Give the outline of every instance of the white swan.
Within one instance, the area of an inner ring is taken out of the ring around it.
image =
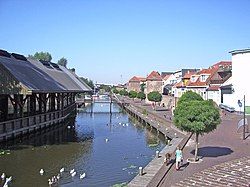
[[[64,172],[65,170],[66,169],[62,168],[60,169],[60,173]]]
[[[80,179],[82,179],[86,177],[86,173],[82,173],[84,174],[80,174]]]
[[[42,169],[40,169],[40,175],[43,175],[44,174],[44,170]]]
[[[105,141],[108,142],[109,140],[110,139],[106,138]]]
[[[12,180],[12,176],[8,177],[10,178],[6,178],[6,180],[3,186],[4,187],[8,187],[9,182],[13,181]]]
[[[74,173],[75,171],[73,168],[71,171],[70,169],[70,174]]]
[[[73,178],[76,174],[76,173],[75,170],[71,175]]]
[[[2,172],[1,178],[4,182],[6,176],[4,172],[3,174]]]

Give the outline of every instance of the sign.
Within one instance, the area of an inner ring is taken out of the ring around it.
[[[238,101],[238,104],[240,108],[242,107],[242,103],[239,99]]]

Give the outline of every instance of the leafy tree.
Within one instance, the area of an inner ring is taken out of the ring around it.
[[[51,61],[52,59],[52,57],[50,53],[46,52],[37,52],[33,55],[28,55],[28,57],[39,60],[47,61]]]
[[[128,94],[128,92],[124,89],[123,89],[119,91],[119,94],[125,96],[129,95]]]
[[[200,95],[192,91],[188,91],[186,92],[182,95],[178,101],[177,105],[178,105],[183,102],[186,102],[194,100],[202,101],[203,99]]]
[[[195,140],[196,144],[195,149],[195,161],[197,161],[198,147],[198,139],[199,135],[203,135],[204,133],[208,133],[214,130],[218,125],[221,122],[220,117],[219,110],[211,101],[197,100],[191,100],[189,101],[184,101],[178,104],[175,110],[174,111],[174,123],[177,127],[178,128],[184,131],[189,132],[195,133]]]
[[[146,96],[144,92],[140,92],[137,94],[137,98],[140,99],[141,99],[141,101],[147,98],[146,97]]]
[[[66,67],[68,62],[66,58],[62,57],[62,58],[58,60],[57,64],[62,66]]]
[[[155,106],[156,104],[156,102],[161,102],[162,98],[162,95],[157,91],[152,91],[154,92],[150,92],[147,96],[148,96],[148,100],[151,101],[155,102]]]
[[[94,89],[94,84],[92,80],[82,77],[79,78],[84,82],[92,89]]]
[[[113,93],[118,94],[119,92],[115,87],[112,89]]]
[[[145,83],[141,83],[143,84],[140,84],[140,91],[143,92],[144,92],[146,84]]]
[[[134,98],[132,99],[136,98],[137,94],[137,92],[132,90],[129,92],[129,98]]]

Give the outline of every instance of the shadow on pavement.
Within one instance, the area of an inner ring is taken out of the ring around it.
[[[216,147],[209,146],[205,147],[202,147],[198,149],[198,156],[203,157],[217,157],[231,154],[232,152],[233,154],[233,150],[227,147]],[[192,150],[190,153],[194,155],[195,154],[195,150]]]

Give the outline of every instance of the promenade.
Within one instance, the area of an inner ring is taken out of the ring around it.
[[[242,186],[248,186],[250,183],[250,170],[249,172],[250,164],[250,139],[249,134],[247,134],[248,138],[242,141],[242,133],[237,131],[237,123],[243,117],[234,113],[227,113],[222,116],[222,121],[218,128],[212,132],[199,137],[199,150],[198,154],[203,161],[199,163],[188,163],[185,159],[194,157],[194,148],[195,146],[194,137],[191,138],[183,149],[184,160],[183,167],[178,171],[176,171],[174,165],[171,167],[163,165],[154,178],[150,183],[150,186],[160,186],[164,187],[169,186]],[[141,109],[146,109],[150,114],[154,114],[156,118],[160,120],[165,119],[165,122],[171,126],[171,111],[154,111],[151,106],[144,106],[137,102],[130,101],[130,104]],[[248,121],[250,121],[250,117],[248,117]],[[155,178],[159,179],[154,181]]]

